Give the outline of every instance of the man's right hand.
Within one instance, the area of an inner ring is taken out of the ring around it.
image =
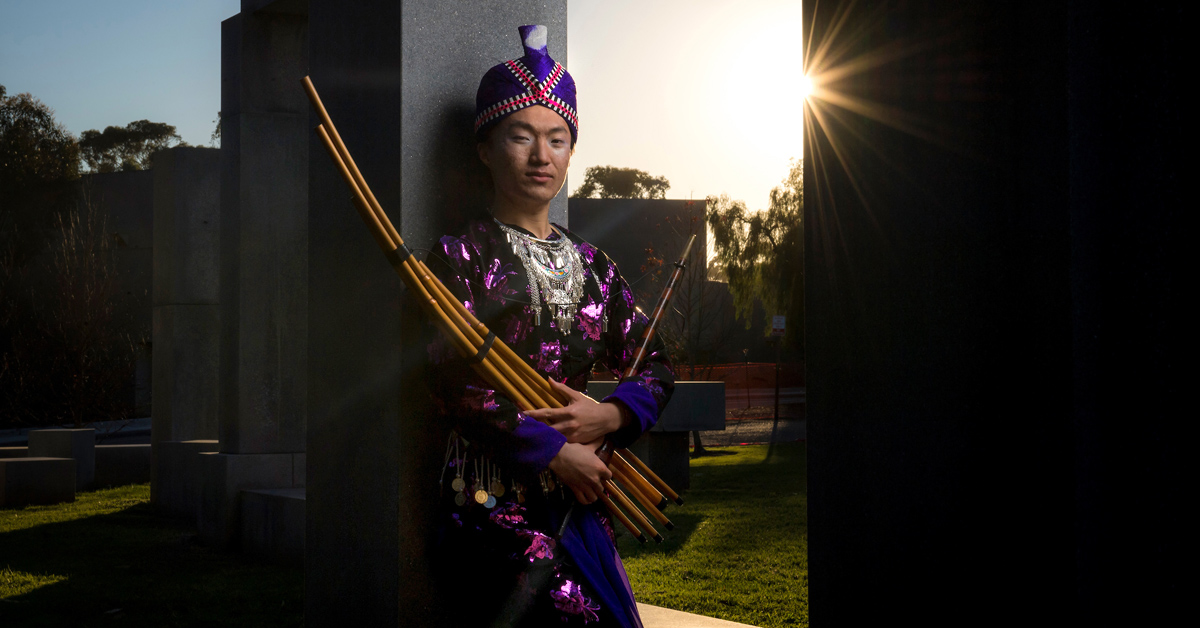
[[[610,478],[612,474],[604,463],[595,453],[595,447],[586,444],[566,443],[548,466],[573,492],[578,502],[586,505],[597,501],[604,492],[604,482]]]

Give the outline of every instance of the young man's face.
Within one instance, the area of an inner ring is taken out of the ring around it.
[[[487,141],[478,145],[479,156],[491,172],[496,190],[497,202],[531,211],[537,211],[555,197],[564,184],[572,151],[570,130],[562,117],[544,106],[535,105],[511,114],[492,129]]]

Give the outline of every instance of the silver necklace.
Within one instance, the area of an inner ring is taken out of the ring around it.
[[[535,316],[535,325],[540,325],[541,305],[544,301],[560,333],[566,335],[570,332],[583,292],[584,279],[582,259],[578,251],[565,235],[551,224],[552,229],[559,237],[555,240],[543,240],[524,234],[496,220],[497,225],[505,232],[506,238],[516,256],[520,258],[527,273]]]

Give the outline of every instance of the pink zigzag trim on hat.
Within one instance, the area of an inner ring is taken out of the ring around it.
[[[519,60],[509,60],[505,65],[527,90],[526,94],[520,94],[495,104],[478,115],[474,126],[476,131],[485,124],[498,117],[535,104],[543,104],[568,120],[573,127],[578,128],[577,116],[574,110],[557,96],[551,92],[557,85],[566,71],[558,62],[543,82],[537,81],[535,75]]]

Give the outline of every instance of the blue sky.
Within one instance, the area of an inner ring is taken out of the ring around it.
[[[569,68],[579,87],[580,140],[567,185],[577,188],[588,165],[632,166],[670,179],[669,198],[699,198],[724,192],[756,209],[766,207],[768,191],[786,175],[789,158],[802,156],[799,124],[800,12],[799,0],[573,0],[569,1]],[[55,110],[57,119],[74,134],[143,119],[173,124],[187,143],[208,145],[220,101],[220,22],[240,11],[240,0],[0,0],[0,81],[11,94],[29,92]],[[514,26],[514,57],[521,53]],[[555,53],[555,36],[551,33],[551,55]]]
[[[77,0],[3,0],[0,11],[0,81],[11,94],[29,92],[56,111],[56,118],[74,134],[143,119],[174,124],[187,143],[207,145],[219,110],[220,94],[220,21],[238,12],[239,0],[168,1],[164,0],[115,0],[102,2]]]

